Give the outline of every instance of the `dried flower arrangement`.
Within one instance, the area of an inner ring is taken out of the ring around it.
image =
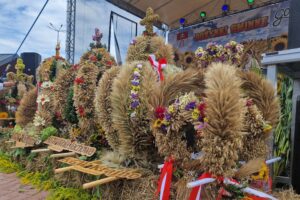
[[[156,145],[160,154],[167,157],[171,156],[177,160],[183,160],[181,159],[189,160],[192,152],[198,152],[199,150],[197,142],[200,138],[197,131],[203,129],[207,121],[205,114],[205,103],[197,98],[193,93],[189,93],[179,97],[175,99],[174,103],[173,103],[166,108],[164,107],[157,107],[155,111],[155,115],[156,119],[153,125],[153,133],[155,137]]]
[[[95,93],[97,78],[99,71],[98,67],[95,65],[86,63],[79,68],[78,72],[74,81],[74,97],[73,95],[74,104],[79,121],[79,126],[81,133],[77,139],[82,142],[88,143],[92,134],[94,134],[97,130],[95,119],[95,110],[93,102],[94,101]]]
[[[256,158],[262,158],[266,159],[267,157],[267,149],[266,138],[268,138],[272,130],[272,126],[271,126],[265,122],[263,118],[261,113],[251,99],[248,99],[247,102],[246,107],[247,105],[247,110],[245,115],[245,119],[244,132],[246,132],[246,134],[243,139],[243,148],[240,153],[240,159],[246,162]]]
[[[214,62],[218,62],[231,64],[238,65],[240,64],[243,53],[243,49],[244,49],[243,45],[240,44],[234,41],[230,41],[230,42],[224,45],[224,46],[216,44],[217,43],[208,43],[205,50],[201,47],[198,48],[195,52],[197,58],[200,66],[204,68]]]
[[[147,117],[149,105],[148,100],[152,93],[156,83],[156,74],[148,62],[135,62],[123,65],[120,72],[113,82],[111,95],[112,115],[113,128],[118,131],[119,139],[120,143],[119,152],[123,154],[127,158],[147,160],[151,159],[155,159],[153,155],[154,155],[156,151],[153,143],[154,139],[149,126],[149,118]]]

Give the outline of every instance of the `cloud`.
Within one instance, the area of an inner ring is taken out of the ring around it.
[[[0,39],[0,53],[14,53],[17,49],[38,14],[46,1],[40,1],[24,0],[20,1],[0,0]],[[66,1],[56,0],[50,0],[26,40],[19,52],[19,54],[23,52],[36,52],[42,55],[43,59],[51,56],[55,54],[56,32],[49,29],[47,26],[50,22],[58,26],[62,23],[66,28]],[[62,56],[65,56],[65,33],[60,34]]]

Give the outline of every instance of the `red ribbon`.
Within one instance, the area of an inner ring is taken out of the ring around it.
[[[162,169],[161,170],[160,179],[159,177],[157,192],[156,190],[155,196],[158,197],[158,195],[162,192],[164,193],[162,195],[162,200],[169,200],[170,194],[170,189],[172,180],[172,176],[173,164],[174,160],[172,158],[168,158],[164,163],[164,165]],[[165,178],[165,182],[163,184],[163,182]],[[162,191],[162,188],[164,188],[164,190]]]
[[[153,67],[153,68],[157,70],[159,77],[160,81],[163,81],[164,80],[164,76],[162,70],[163,66],[161,65],[165,65],[167,64],[167,60],[164,58],[159,59],[158,62],[155,60],[154,61],[155,57],[155,56],[152,57],[150,56],[148,57],[149,61]]]
[[[259,197],[254,195],[247,195],[247,197],[253,200],[268,200],[268,198]]]
[[[196,200],[198,199],[196,199],[199,191],[200,189],[200,198],[198,200],[201,200],[201,194],[202,186],[200,185],[201,186],[194,187],[191,192],[190,195],[189,200]],[[212,175],[209,173],[204,173],[197,179],[200,180],[201,180],[205,178],[212,178]]]

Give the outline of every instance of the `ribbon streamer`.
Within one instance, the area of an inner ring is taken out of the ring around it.
[[[212,175],[209,173],[204,173],[199,177],[198,181],[193,182],[189,183],[188,183],[187,187],[189,188],[193,188],[190,195],[189,200],[201,200],[201,197],[202,185],[213,182],[217,179],[212,178]]]
[[[160,200],[169,200],[170,194],[170,190],[172,179],[173,163],[173,159],[170,158],[166,160],[162,169],[161,170],[161,174],[158,182],[158,186],[155,196],[156,194],[156,198],[160,193]]]
[[[227,185],[234,185],[238,187],[243,187],[236,181],[237,180],[220,177],[216,178],[218,179],[212,178],[212,175],[208,173],[204,173],[204,174],[200,176],[198,180],[193,182],[188,183],[187,186],[189,188],[193,187],[193,189],[190,195],[190,196],[189,200],[201,200],[201,190],[202,185],[218,180],[218,182],[223,183]],[[240,190],[244,191],[243,192],[256,196],[256,198],[254,199],[261,200],[269,199],[273,200],[277,200],[277,199],[270,195],[266,193],[247,187]],[[221,189],[220,192],[222,192]]]
[[[153,67],[156,71],[158,75],[160,81],[163,81],[164,79],[163,73],[162,69],[166,67],[167,62],[165,58],[162,58],[157,61],[155,56],[156,55],[153,54],[149,55],[148,60],[149,58],[149,61]]]

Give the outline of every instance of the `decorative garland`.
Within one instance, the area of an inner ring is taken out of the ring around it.
[[[177,160],[182,159],[189,159],[192,152],[199,151],[198,145],[198,141],[201,137],[197,133],[198,130],[202,130],[205,126],[207,119],[205,116],[205,104],[203,101],[199,101],[193,93],[190,93],[175,99],[174,103],[167,107],[157,107],[155,113],[156,119],[153,125],[155,138],[159,153],[164,156],[171,156]],[[181,130],[187,123],[191,123],[191,130]],[[185,140],[181,139],[185,137]]]
[[[208,120],[207,127],[203,130],[202,149],[204,154],[200,161],[201,165],[206,173],[207,172],[214,174],[213,175],[230,177],[234,174],[234,170],[236,167],[236,163],[238,159],[238,153],[242,146],[243,117],[245,112],[245,101],[241,98],[242,94],[240,89],[242,82],[237,76],[236,70],[234,66],[223,64],[214,64],[209,67],[205,77],[206,87],[205,93],[207,97],[205,101],[207,105],[206,114]]]
[[[97,112],[98,121],[101,126],[104,130],[106,135],[106,138],[109,144],[113,149],[114,151],[118,151],[120,143],[119,141],[118,134],[117,130],[114,129],[112,125],[112,118],[111,114],[112,110],[112,105],[110,97],[112,90],[112,85],[114,80],[120,72],[120,68],[118,67],[112,67],[112,68],[106,71],[103,75],[99,82],[96,92],[95,103],[95,108]]]
[[[131,119],[135,119],[136,116],[140,105],[140,101],[141,101],[139,97],[140,87],[140,81],[142,75],[141,72],[143,66],[140,64],[138,64],[134,67],[131,81],[130,101],[130,107],[129,112]]]
[[[99,71],[98,67],[93,64],[88,64],[86,63],[79,68],[78,72],[74,81],[74,95],[73,99],[79,121],[79,126],[81,130],[81,135],[77,138],[83,142],[88,142],[91,136],[97,132],[97,129],[95,119],[95,108],[93,103],[95,96],[95,91],[98,73]]]
[[[125,155],[126,158],[140,159],[147,162],[150,159],[155,159],[154,155],[156,151],[153,143],[154,139],[149,127],[149,120],[148,116],[149,108],[148,98],[152,95],[156,82],[156,74],[148,62],[135,62],[123,65],[119,74],[116,78],[113,83],[111,96],[112,114],[112,120],[114,129],[118,131],[120,143],[120,147],[119,152]],[[138,82],[135,80],[139,80],[139,87],[135,86]],[[138,90],[138,101],[136,101],[136,96]],[[146,163],[145,167],[150,167]],[[134,88],[134,92],[130,92],[133,90]]]
[[[229,64],[238,65],[240,64],[243,53],[243,49],[244,49],[243,45],[240,44],[234,41],[230,41],[230,42],[224,45],[225,46],[219,45],[215,43],[208,43],[205,50],[201,47],[198,48],[195,52],[197,59],[198,57],[199,65],[205,68],[206,67],[212,63],[215,62],[227,63]]]

